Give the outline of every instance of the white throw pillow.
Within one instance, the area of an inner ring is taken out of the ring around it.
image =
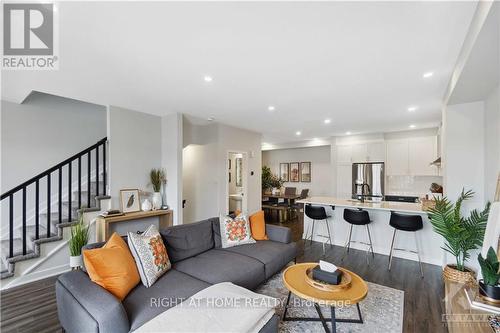
[[[148,229],[141,234],[130,232],[128,234],[128,245],[135,260],[143,285],[148,288],[153,285],[156,280],[172,267],[164,244],[162,238],[155,225],[151,225]]]
[[[239,245],[256,243],[256,241],[252,238],[251,233],[250,224],[246,214],[240,214],[234,219],[228,216],[220,215],[220,232],[221,238],[222,248],[226,248],[235,246]]]

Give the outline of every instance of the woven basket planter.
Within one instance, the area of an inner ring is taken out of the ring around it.
[[[465,272],[456,269],[456,266],[452,265],[446,265],[444,269],[443,270],[443,279],[449,281],[467,284],[474,284],[475,282],[475,272],[467,267]]]

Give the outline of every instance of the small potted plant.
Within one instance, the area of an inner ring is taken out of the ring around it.
[[[473,270],[465,266],[465,262],[470,258],[470,252],[478,248],[482,245],[488,217],[490,203],[487,204],[484,210],[480,212],[473,210],[468,217],[461,216],[461,206],[464,201],[473,197],[474,192],[461,190],[463,191],[455,204],[451,203],[446,197],[435,199],[435,207],[428,208],[428,216],[435,232],[442,236],[445,242],[443,249],[454,256],[456,264],[450,264],[446,265],[443,271],[443,276],[446,280],[463,283],[469,283],[474,280],[475,274]]]
[[[154,191],[152,199],[152,205],[153,210],[157,210],[161,208],[163,204],[162,200],[161,193],[160,194],[162,184],[166,181],[165,172],[163,169],[152,169],[150,172],[150,181]]]
[[[71,227],[71,239],[69,240],[70,258],[70,267],[73,269],[77,269],[83,265],[81,253],[81,248],[88,243],[88,235],[89,227],[85,224],[83,220],[83,216],[80,216],[78,223],[77,223]]]
[[[495,303],[500,303],[500,286],[499,284],[500,274],[499,270],[500,266],[497,255],[492,247],[490,247],[487,253],[486,258],[483,258],[481,254],[478,255],[478,259],[481,269],[483,279],[478,281],[479,287],[479,293],[488,301]]]
[[[283,180],[276,175],[273,174],[268,166],[263,166],[262,169],[262,188],[266,194],[270,192],[274,194],[283,186],[284,182]]]

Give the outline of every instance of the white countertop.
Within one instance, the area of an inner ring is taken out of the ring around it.
[[[359,208],[375,210],[379,210],[392,211],[406,213],[427,214],[427,212],[422,209],[422,205],[419,203],[391,202],[387,201],[376,202],[370,201],[365,201],[364,203],[351,201],[347,199],[343,199],[332,197],[311,197],[304,199],[298,200],[297,203],[310,204],[330,206],[334,206],[355,208]]]

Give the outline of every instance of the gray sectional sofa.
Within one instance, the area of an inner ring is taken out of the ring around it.
[[[170,227],[160,232],[165,242],[173,267],[148,289],[139,283],[122,302],[98,285],[92,282],[84,271],[72,271],[61,275],[56,282],[56,293],[59,319],[63,328],[69,332],[111,332],[115,333],[132,331],[164,311],[212,284],[228,281],[249,289],[254,289],[278,272],[289,262],[295,259],[297,252],[296,243],[292,242],[290,229],[267,224],[265,229],[270,240],[222,249],[219,228],[219,218],[213,218],[201,222]],[[277,332],[279,319],[276,315],[261,329],[261,332]],[[86,245],[87,249],[101,247],[104,243]]]

